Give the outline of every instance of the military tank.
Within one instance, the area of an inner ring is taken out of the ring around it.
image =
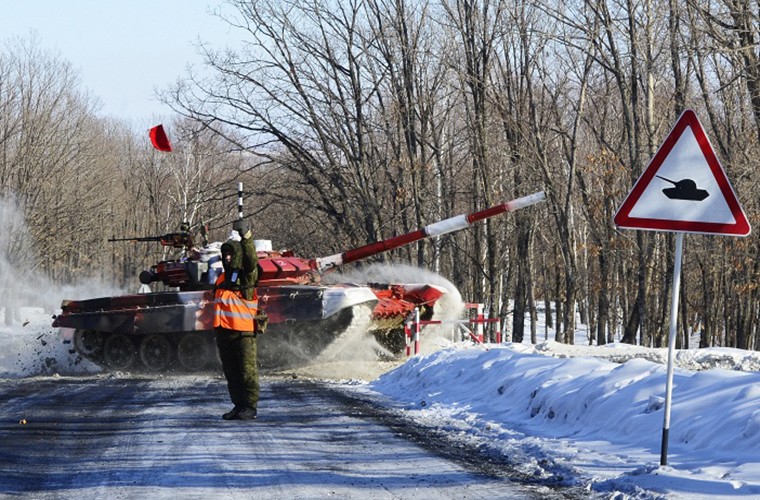
[[[335,269],[420,240],[464,229],[474,222],[544,201],[544,192],[538,192],[488,209],[443,220],[415,231],[326,257],[307,259],[296,256],[292,251],[273,251],[268,241],[256,241],[259,261],[259,281],[256,288],[260,306],[268,317],[268,327],[258,340],[260,365],[275,368],[307,364],[343,333],[359,310],[367,310],[371,321],[368,328],[386,351],[396,355],[404,350],[403,321],[418,307],[423,318],[431,318],[436,303],[446,292],[446,288],[426,283],[327,283],[323,276]],[[139,275],[146,293],[81,300],[63,300],[60,313],[54,317],[53,326],[61,329],[64,341],[73,343],[73,351],[107,369],[117,371],[163,371],[173,369],[191,372],[203,370],[218,362],[213,333],[213,285],[222,268],[219,242],[194,245],[186,226],[179,232],[161,236],[124,239],[140,241],[159,241],[162,245],[185,249],[180,259],[161,261]],[[160,281],[171,291],[146,291],[150,285]]]

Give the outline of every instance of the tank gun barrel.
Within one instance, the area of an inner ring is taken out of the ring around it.
[[[657,177],[670,183],[674,185],[675,185],[679,184],[677,182],[659,175],[654,176]]]
[[[506,212],[510,212],[544,201],[546,197],[544,192],[540,191],[530,195],[523,197],[479,211],[468,214],[464,214],[433,223],[415,231],[370,244],[338,254],[312,260],[311,267],[317,271],[322,272],[338,266],[354,262],[378,254],[424,239],[442,235],[464,229],[474,223]]]

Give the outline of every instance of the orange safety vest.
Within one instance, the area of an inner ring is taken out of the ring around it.
[[[258,299],[255,288],[253,294],[253,300],[248,300],[244,299],[240,291],[230,290],[218,287],[224,280],[224,272],[218,278],[216,282],[215,298],[214,303],[214,326],[237,331],[250,332],[255,331],[255,318],[257,314],[258,306]]]

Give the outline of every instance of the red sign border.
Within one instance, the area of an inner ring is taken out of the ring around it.
[[[614,217],[615,224],[620,228],[729,235],[746,236],[750,234],[751,230],[748,220],[704,131],[694,111],[687,108],[681,115],[673,128],[635,184],[633,188]],[[660,168],[687,127],[690,127],[735,220],[735,224],[671,220],[630,217],[631,211]]]

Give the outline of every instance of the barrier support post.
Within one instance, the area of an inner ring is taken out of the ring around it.
[[[409,321],[405,319],[404,325],[405,347],[406,357],[409,357],[411,354],[411,325]]]
[[[414,353],[415,355],[419,354],[419,349],[420,329],[421,325],[420,324],[420,313],[419,308],[415,308],[415,321],[414,344]]]
[[[477,307],[477,319],[476,334],[478,339],[481,344],[484,340],[484,304],[478,302]]]

